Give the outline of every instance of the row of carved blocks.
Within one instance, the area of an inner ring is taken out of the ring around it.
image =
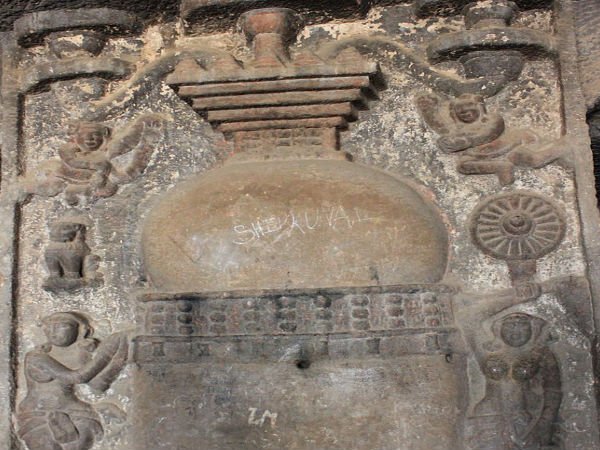
[[[452,326],[449,295],[430,292],[413,293],[395,293],[316,295],[281,295],[231,299],[213,298],[181,298],[177,300],[156,300],[140,303],[146,333],[151,335],[208,336],[282,334],[304,334],[339,333],[374,330],[425,329]]]

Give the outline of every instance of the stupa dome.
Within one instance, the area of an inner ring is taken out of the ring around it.
[[[448,246],[446,229],[433,204],[424,198],[409,184],[385,172],[343,160],[296,160],[240,163],[228,165],[183,183],[165,195],[147,217],[143,234],[143,252],[147,273],[155,288],[167,292],[192,292],[239,289],[266,289],[432,283],[439,281],[445,273]]]

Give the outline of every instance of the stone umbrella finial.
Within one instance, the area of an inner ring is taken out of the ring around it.
[[[465,23],[467,29],[475,28],[504,27],[509,26],[515,14],[518,10],[517,6],[514,2],[505,0],[496,0],[492,2],[486,1],[474,2],[466,5],[463,11]]]
[[[241,26],[249,42],[251,42],[255,58],[253,67],[277,67],[289,61],[288,45],[295,39],[301,24],[300,16],[295,11],[285,8],[263,8],[249,11],[243,14],[240,20]]]

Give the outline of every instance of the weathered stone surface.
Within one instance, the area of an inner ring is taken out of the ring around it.
[[[446,266],[447,244],[445,225],[436,209],[403,181],[354,163],[341,161],[306,160],[300,161],[232,164],[179,186],[154,208],[146,220],[143,237],[144,262],[151,281],[160,291],[211,291],[230,288],[284,288],[346,286],[369,284],[433,283],[442,279]]]
[[[188,32],[207,32],[224,31],[233,29],[240,14],[253,10],[272,6],[292,8],[302,13],[305,23],[310,24],[327,22],[337,19],[351,20],[364,17],[370,6],[370,2],[366,1],[342,0],[338,1],[334,4],[317,0],[306,1],[294,0],[273,3],[263,0],[181,0],[181,14]]]
[[[41,12],[58,10],[108,8],[125,10],[135,14],[147,20],[156,19],[158,15],[175,18],[177,10],[177,0],[161,0],[150,2],[140,2],[136,0],[97,0],[92,3],[87,2],[84,0],[39,0],[34,2],[23,0],[7,0],[0,5],[0,30],[5,31],[11,30],[15,21],[28,13]],[[121,18],[128,16],[125,14],[121,14]],[[96,20],[103,17],[96,16]]]
[[[80,30],[93,30],[105,34],[127,34],[136,31],[140,26],[136,16],[132,14],[127,14],[123,11],[106,8],[99,8],[95,9],[84,9],[45,11],[29,14],[15,21],[13,28],[19,44],[27,46],[37,44],[45,36],[56,32]]]
[[[226,369],[215,367],[209,362],[196,364],[193,369],[173,365],[163,372],[148,371],[136,379],[146,395],[138,400],[142,410],[138,419],[144,431],[137,448],[172,448],[174,444],[187,449],[197,448],[199,440],[205,449],[318,448],[342,449],[351,448],[361,449],[386,448],[398,442],[410,442],[416,448],[444,450],[454,445],[461,380],[442,355],[402,357],[393,360],[365,359],[351,366],[325,360],[313,362],[308,370],[299,369],[293,362],[255,365],[229,362]],[[190,395],[188,385],[199,386],[195,397]],[[280,431],[283,423],[295,424],[284,432]],[[383,410],[363,407],[374,402]],[[167,396],[161,386],[174,386]],[[173,402],[175,412],[162,406]],[[276,404],[285,408],[270,410]],[[199,429],[214,430],[203,434]],[[353,433],[347,433],[350,422]],[[277,340],[277,344],[284,346],[284,342]],[[221,421],[227,416],[226,425]],[[415,406],[415,401],[424,407]],[[168,420],[159,420],[166,415]]]
[[[597,99],[594,1],[433,0],[350,2],[241,0],[137,2],[45,0],[0,4],[1,81],[0,294],[0,448],[40,450],[218,449],[593,450],[600,448],[597,391],[600,309],[600,222],[593,185],[592,152],[599,143]]]

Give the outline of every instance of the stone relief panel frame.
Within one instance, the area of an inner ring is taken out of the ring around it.
[[[241,21],[250,45],[246,50],[233,32],[224,46],[197,46],[193,40],[204,29],[198,18],[203,6],[192,1],[182,4],[183,34],[171,40],[154,25],[144,31],[134,16],[101,9],[71,13],[43,12],[19,20],[11,32],[2,33],[2,183],[1,187],[2,243],[2,361],[10,383],[0,386],[5,412],[0,427],[0,446],[16,449],[20,438],[31,449],[52,443],[90,449],[105,431],[105,448],[128,448],[127,433],[145,431],[156,405],[143,396],[164,383],[173,383],[178,412],[196,405],[185,401],[185,384],[206,374],[205,363],[288,362],[294,370],[306,371],[349,358],[382,361],[413,355],[434,357],[469,373],[469,398],[446,399],[459,405],[467,427],[442,445],[462,440],[466,448],[594,448],[598,440],[592,359],[596,344],[598,281],[596,264],[598,223],[581,93],[577,78],[571,2],[555,2],[553,34],[541,25],[531,30],[514,18],[517,5],[506,1],[495,11],[476,6],[445,20],[426,45],[426,57],[414,50],[424,33],[412,24],[416,40],[391,38],[378,8],[391,8],[390,22],[408,16],[403,6],[374,5],[358,13],[359,24],[324,25],[307,11],[304,29],[289,12],[274,14],[282,23],[268,21],[250,5]],[[249,164],[258,157],[309,160],[319,157],[346,164],[341,147],[356,160],[411,180],[409,186],[437,207],[449,237],[448,266],[442,279],[429,285],[381,285],[378,270],[373,270],[373,286],[245,292],[163,292],[147,276],[141,241],[144,221],[165,191],[207,169],[217,168],[231,151],[230,163]],[[52,411],[41,419],[27,399],[49,374],[70,390],[74,384],[96,384],[100,393],[116,385],[98,404],[76,397],[89,411],[85,424],[64,411]],[[542,134],[516,130],[517,113],[509,109],[517,80],[531,79],[536,69],[557,79],[537,101],[550,100],[556,109],[542,115],[552,123],[537,124]],[[260,429],[285,424],[285,413],[256,404],[236,418],[247,421],[248,435],[260,438]],[[239,376],[222,385],[214,373],[210,402],[246,403],[233,384],[242,382]],[[103,320],[100,343],[82,357],[70,352],[71,346],[91,337],[92,323]],[[182,414],[169,426],[182,427],[199,420],[208,430],[218,422]],[[51,345],[33,349],[42,334],[27,324],[37,317]],[[427,18],[439,2],[417,2],[415,12]],[[483,444],[468,434],[481,427],[491,430]],[[357,446],[386,446],[385,441],[372,436]],[[47,329],[61,325],[66,331],[65,343]],[[126,424],[117,433],[110,431],[110,416]],[[233,349],[223,342],[245,335],[245,343]],[[127,417],[110,401],[125,398]],[[130,365],[121,373],[127,355],[141,367],[139,373]],[[70,368],[70,379],[54,368],[59,361]],[[456,168],[453,155],[438,155],[440,150],[462,154]],[[294,446],[292,437],[267,444]],[[216,446],[224,436],[216,433],[206,438]],[[480,413],[491,404],[505,413]],[[376,34],[363,35],[374,23],[381,27]],[[323,45],[320,33],[338,34]],[[54,128],[76,118],[70,130]],[[192,433],[183,439],[185,446],[199,437]],[[385,368],[383,377],[404,376]],[[352,83],[342,90],[336,76]],[[280,157],[290,147],[296,154]],[[290,46],[297,33],[299,47]],[[440,405],[440,418],[449,413]],[[293,376],[285,370],[277,378]]]

